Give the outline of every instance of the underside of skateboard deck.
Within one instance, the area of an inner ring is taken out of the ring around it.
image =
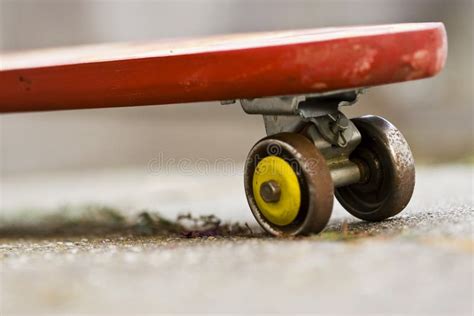
[[[341,107],[355,103],[365,87],[435,76],[443,67],[448,54],[445,27],[440,23],[409,24],[336,28],[214,37],[198,40],[172,41],[150,44],[116,44],[0,55],[0,112],[12,112],[148,105],[218,100],[224,103],[236,103],[237,99],[246,113],[263,115],[267,135],[251,149],[245,166],[244,185],[249,206],[256,219],[266,231],[276,236],[318,233],[326,226],[332,211],[334,195],[346,210],[362,220],[379,221],[395,215],[403,210],[412,196],[415,180],[414,160],[406,140],[397,128],[381,117],[371,116],[349,119],[341,112]]]
[[[312,93],[371,86],[416,79],[435,75],[443,67],[447,52],[446,37],[443,25],[439,23],[392,25],[317,29],[312,30],[233,35],[190,40],[179,40],[140,44],[113,44],[6,54],[0,55],[0,112],[148,105],[204,101],[251,98]]]

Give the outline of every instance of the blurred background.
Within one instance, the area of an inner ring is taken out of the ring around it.
[[[147,41],[228,33],[281,30],[367,24],[442,21],[448,30],[449,52],[445,70],[435,78],[372,88],[353,106],[344,110],[350,117],[368,114],[383,115],[402,130],[413,150],[417,166],[417,184],[412,201],[399,217],[378,223],[364,223],[351,216],[336,202],[328,228],[319,235],[293,241],[262,238],[247,204],[240,175],[224,169],[208,174],[174,172],[163,174],[150,169],[150,162],[186,159],[194,161],[230,159],[241,174],[243,162],[254,143],[264,136],[263,120],[258,116],[245,115],[239,105],[220,105],[219,101],[207,103],[0,115],[0,314],[91,315],[233,312],[261,313],[265,312],[360,315],[472,315],[473,277],[473,181],[474,177],[473,120],[473,18],[473,0],[79,0],[0,0],[0,53],[61,46],[128,41]],[[156,224],[175,227],[173,219],[179,214],[215,215],[225,223],[247,223],[251,238],[231,236],[186,239],[189,235],[171,234]],[[118,236],[108,236],[108,227],[118,231]],[[129,227],[137,227],[136,237],[130,236]]]
[[[155,40],[167,38],[202,36],[227,33],[280,30],[334,26],[409,22],[442,21],[446,25],[449,42],[449,54],[445,70],[437,78],[374,88],[362,97],[358,105],[345,111],[350,115],[377,114],[386,117],[401,129],[411,145],[417,162],[455,162],[472,160],[473,150],[473,2],[469,0],[338,0],[141,0],[137,1],[127,0],[0,0],[0,50],[6,52],[61,46],[113,42]],[[1,171],[3,177],[25,173],[124,167],[146,168],[150,161],[158,157],[204,159],[230,158],[240,162],[244,160],[250,147],[265,134],[261,117],[245,115],[238,105],[224,105],[210,103],[36,113],[0,115],[1,149]]]

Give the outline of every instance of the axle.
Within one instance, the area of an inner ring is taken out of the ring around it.
[[[358,165],[348,160],[343,163],[339,164],[334,164],[329,166],[330,172],[334,187],[340,187],[356,183],[360,181],[362,177],[361,176],[361,171]]]

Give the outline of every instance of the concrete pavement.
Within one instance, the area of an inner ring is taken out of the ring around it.
[[[329,227],[320,235],[294,239],[277,240],[258,233],[243,196],[242,181],[238,173],[181,175],[174,173],[156,175],[144,170],[95,171],[69,175],[16,177],[2,179],[2,234],[0,242],[1,278],[1,310],[6,314],[20,313],[143,314],[174,312],[197,313],[218,312],[351,314],[411,314],[472,315],[473,279],[473,169],[469,164],[418,168],[416,190],[412,201],[404,212],[392,219],[379,223],[365,223],[353,218],[337,204]],[[214,214],[226,221],[248,223],[253,231],[219,236],[188,239],[175,234],[137,235],[125,230],[106,234],[96,234],[85,230],[76,235],[46,233],[42,238],[28,233],[28,228],[55,217],[59,207],[67,204],[66,213],[57,225],[67,218],[77,219],[84,209],[81,205],[106,205],[120,211],[124,218],[133,222],[140,210],[157,211],[169,218],[188,211],[194,214]],[[24,229],[22,238],[6,234],[10,225],[19,225]]]

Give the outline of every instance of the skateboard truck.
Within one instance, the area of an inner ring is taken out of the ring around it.
[[[355,90],[297,96],[272,97],[240,100],[241,106],[246,113],[263,115],[267,137],[258,142],[250,151],[245,168],[245,190],[250,207],[257,220],[265,230],[274,235],[291,235],[320,232],[326,225],[332,212],[333,194],[350,213],[362,219],[372,221],[382,220],[397,214],[404,208],[410,199],[414,188],[414,164],[410,149],[406,141],[396,127],[381,117],[367,116],[350,120],[340,111],[340,107],[354,104],[363,90]]]
[[[360,142],[361,136],[355,125],[339,110],[340,106],[346,106],[354,104],[363,90],[348,91],[324,94],[317,94],[302,96],[279,97],[255,99],[248,99],[240,100],[242,107],[246,113],[263,115],[267,135],[269,136],[283,132],[297,133],[302,131],[305,136],[310,139],[323,155],[329,167],[334,186],[338,187],[358,182],[362,176],[359,166],[349,160],[349,156]]]

